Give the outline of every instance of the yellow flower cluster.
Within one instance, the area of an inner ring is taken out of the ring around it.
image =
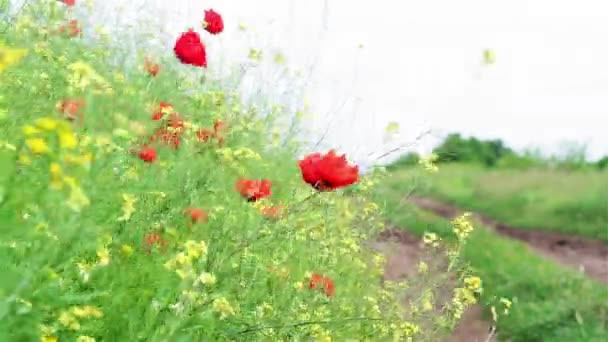
[[[89,153],[78,155],[68,151],[75,151],[78,145],[78,140],[72,129],[68,123],[51,118],[46,117],[35,120],[34,125],[27,125],[23,127],[23,133],[25,136],[25,144],[27,151],[22,152],[19,157],[21,164],[28,165],[32,163],[32,156],[48,155],[55,160],[62,161],[66,164],[70,164],[82,166],[88,169],[93,155]],[[90,204],[89,200],[77,182],[76,178],[66,174],[62,166],[56,161],[52,161],[49,166],[50,182],[50,188],[57,190],[61,190],[65,184],[69,187],[70,193],[66,203],[71,209],[77,212]],[[56,146],[53,146],[56,139]]]
[[[195,278],[195,274],[192,263],[196,260],[207,255],[207,244],[203,241],[195,242],[197,241],[189,240],[184,243],[184,251],[178,253],[164,264],[167,269],[175,271],[181,279],[186,279]],[[210,281],[209,277],[205,277],[208,282]]]
[[[88,64],[82,61],[78,61],[67,66],[71,72],[68,77],[69,88],[72,92],[76,90],[83,91],[92,86],[95,93],[112,94],[113,92],[111,85]]]
[[[470,213],[463,213],[461,216],[451,221],[453,228],[454,232],[460,240],[466,239],[473,230],[473,226],[469,219],[471,215]]]
[[[9,48],[0,43],[0,73],[8,67],[17,63],[29,52],[25,49]]]
[[[224,319],[228,317],[236,314],[235,310],[234,309],[226,298],[222,297],[221,297],[214,300],[212,306],[214,311],[218,313],[220,315],[220,319]]]
[[[438,157],[437,155],[433,153],[426,157],[424,157],[420,158],[419,162],[418,162],[426,171],[434,173],[438,171],[439,170],[436,164],[434,163],[437,161]]]
[[[95,307],[91,306],[75,306],[67,310],[65,310],[60,313],[58,320],[61,325],[71,330],[76,331],[80,330],[81,327],[80,322],[81,319],[95,318],[99,318],[103,317],[103,313]]]

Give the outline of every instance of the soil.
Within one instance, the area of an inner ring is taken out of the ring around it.
[[[533,250],[540,254],[561,264],[575,269],[598,281],[608,284],[608,245],[604,242],[573,235],[537,229],[519,228],[500,223],[486,216],[472,213],[473,218],[480,222],[486,227],[504,236],[524,242]],[[423,197],[409,196],[409,200],[420,208],[431,211],[445,218],[451,219],[461,215],[464,211],[455,206],[432,199]]]

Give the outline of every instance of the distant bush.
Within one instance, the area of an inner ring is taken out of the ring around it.
[[[438,157],[438,163],[453,162],[467,162],[480,163],[487,166],[494,166],[502,157],[514,153],[511,149],[507,148],[501,139],[485,141],[472,137],[465,139],[460,134],[456,133],[447,136],[443,143],[434,150]]]
[[[598,169],[602,170],[608,167],[608,156],[606,156],[600,159],[600,160],[596,162],[596,165]]]

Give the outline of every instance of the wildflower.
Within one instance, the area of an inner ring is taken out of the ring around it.
[[[176,56],[183,64],[187,64],[199,67],[207,67],[207,64],[205,47],[201,41],[199,34],[190,29],[186,32],[182,33],[180,37],[177,40],[174,47],[174,52]]]
[[[206,142],[210,139],[217,139],[219,145],[223,144],[227,128],[226,123],[219,119],[214,122],[213,129],[203,128],[196,132],[197,141],[198,140],[202,142]]]
[[[82,112],[85,106],[85,101],[81,99],[65,99],[57,103],[56,108],[59,113],[63,114],[66,119],[73,121],[78,117],[82,121],[83,117]]]
[[[152,121],[153,120],[157,121],[162,119],[166,114],[169,114],[173,112],[173,109],[170,103],[169,103],[161,101],[160,102],[155,112],[152,117]]]
[[[72,180],[71,182],[69,177],[64,177],[64,181],[70,185],[71,189],[69,197],[66,203],[70,208],[76,212],[80,212],[82,209],[90,204],[90,202],[88,198],[81,188],[75,185],[75,184]]]
[[[3,46],[0,42],[0,74],[5,69],[12,65],[17,63],[27,54],[27,50],[23,49],[18,49],[10,48]]]
[[[207,31],[212,34],[218,34],[222,32],[224,28],[224,24],[221,15],[216,12],[212,9],[208,9],[210,10],[205,10],[204,22],[203,23],[203,28]]]
[[[198,278],[198,279],[202,284],[212,286],[210,285],[214,285],[216,282],[216,278],[213,274],[205,272],[203,272]]]
[[[153,61],[149,58],[147,56],[144,63],[144,67],[148,74],[154,77],[159,73],[160,69],[160,65],[157,63],[151,62]]]
[[[423,261],[420,261],[418,265],[418,271],[423,274],[427,272],[428,270],[428,264]]]
[[[438,158],[439,157],[435,154],[431,154],[430,156],[423,158],[422,158],[417,162],[424,167],[426,171],[433,172],[433,173],[438,171],[439,170],[435,163]]]
[[[260,61],[262,57],[262,51],[261,51],[257,49],[251,48],[248,55],[248,58],[255,62]]]
[[[272,195],[271,189],[272,185],[271,181],[266,179],[258,179],[256,180],[238,180],[236,183],[236,188],[242,196],[246,198],[251,202],[258,200],[262,198],[269,197]]]
[[[75,316],[81,318],[88,318],[92,317],[95,318],[99,318],[103,317],[103,314],[100,310],[93,306],[75,306],[71,308],[71,313]]]
[[[37,128],[30,125],[25,125],[23,128],[23,134],[26,136],[30,136],[38,134],[42,132]]]
[[[119,221],[125,221],[129,220],[132,215],[136,210],[134,206],[135,202],[137,202],[137,198],[134,195],[125,193],[123,195],[122,193],[123,201],[122,212],[123,212],[122,216],[117,219]]]
[[[58,337],[53,335],[49,335],[51,336],[42,336],[41,338],[41,342],[58,342]]]
[[[348,186],[356,182],[359,177],[358,167],[349,165],[345,155],[339,156],[332,150],[323,156],[319,153],[315,153],[308,155],[302,160],[298,164],[301,170],[304,181],[320,191],[330,191],[342,187]]]
[[[60,147],[66,149],[72,149],[76,147],[78,145],[76,137],[74,133],[68,128],[62,128],[64,129],[59,129],[58,134]]]
[[[166,242],[161,236],[159,233],[149,233],[151,234],[146,234],[143,239],[144,248],[149,251],[156,246],[158,246],[164,249],[165,248],[167,243]]]
[[[47,144],[44,139],[40,138],[29,138],[31,139],[26,139],[26,144],[32,153],[37,154],[44,154],[49,152],[50,150]]]
[[[57,121],[54,120],[50,118],[43,118],[37,119],[35,123],[36,127],[46,131],[52,131],[56,129],[57,127]]]
[[[149,142],[154,143],[160,141],[166,145],[175,149],[176,149],[180,146],[181,142],[179,134],[170,132],[167,128],[158,128],[153,134],[150,138]]]
[[[206,142],[211,138],[213,137],[213,133],[211,130],[203,128],[196,132],[197,141],[198,140],[201,142]]]
[[[54,162],[53,161],[50,165],[51,184],[51,188],[56,189],[54,190],[59,190],[62,188],[63,182],[62,184],[62,179],[61,177],[63,172],[61,167],[58,163]]]
[[[323,291],[328,297],[334,296],[335,290],[334,285],[330,278],[324,276],[320,274],[312,274],[309,284],[309,289],[319,289]]]
[[[456,234],[459,239],[464,239],[473,231],[473,227],[471,222],[469,221],[470,213],[463,213],[461,216],[451,221],[453,228],[454,233]]]
[[[203,241],[196,242],[192,240],[189,240],[185,242],[186,252],[187,252],[187,256],[193,258],[197,258],[203,255],[207,255],[207,246],[205,242]]]
[[[157,159],[157,155],[156,150],[152,147],[145,147],[137,153],[138,157],[145,162],[149,162],[149,163],[153,162]]]
[[[76,331],[80,329],[80,325],[76,317],[69,312],[67,311],[62,311],[58,319],[59,323],[60,323],[67,328],[71,330]]]
[[[214,311],[220,314],[220,319],[224,319],[231,315],[235,315],[235,311],[226,298],[222,297],[215,299],[212,306]]]
[[[76,20],[71,20],[66,23],[60,26],[59,31],[59,32],[63,34],[67,34],[72,37],[76,37],[77,36],[82,35],[82,31],[80,27],[79,22]]]
[[[425,232],[423,236],[423,240],[424,244],[429,245],[430,245],[433,247],[438,247],[439,245],[440,238],[434,233]]]
[[[99,260],[98,265],[103,266],[107,266],[110,262],[110,251],[106,248],[101,248],[97,250],[97,255]]]
[[[468,277],[464,279],[465,286],[470,290],[474,292],[480,292],[481,290],[481,279],[478,277],[474,276],[472,277]]]
[[[128,257],[129,256],[133,254],[133,247],[129,246],[131,245],[123,244],[121,247],[121,251],[124,255]]]
[[[200,208],[188,208],[184,211],[189,217],[193,223],[207,223],[208,221],[208,215],[206,211]]]

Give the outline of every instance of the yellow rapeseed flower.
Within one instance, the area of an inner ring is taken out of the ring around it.
[[[53,161],[50,165],[51,184],[51,188],[58,190],[62,188],[63,183],[62,182],[62,174],[63,174],[61,166],[57,163]]]
[[[50,149],[45,140],[41,138],[28,138],[30,139],[26,139],[26,144],[32,153],[37,154],[43,154],[47,153],[51,150]]]
[[[30,125],[27,125],[23,127],[23,131],[24,135],[29,136],[41,133],[41,131],[37,128]]]
[[[185,244],[186,250],[189,257],[193,258],[197,258],[201,256],[202,255],[206,255],[207,253],[207,246],[205,242],[204,241],[196,242],[192,240],[188,240]]]
[[[214,285],[216,282],[216,277],[212,274],[207,272],[203,272],[198,278],[198,279],[202,284],[207,285]]]
[[[136,210],[134,206],[134,205],[137,200],[137,199],[134,195],[125,193],[126,194],[122,194],[123,200],[122,212],[123,212],[122,216],[117,219],[119,221],[128,221]]]
[[[93,306],[75,306],[71,308],[71,310],[72,314],[77,317],[82,318],[99,318],[103,317],[103,312],[95,307]]]
[[[27,53],[27,49],[22,49],[10,48],[0,45],[0,74],[4,70],[10,66],[18,63]]]
[[[72,149],[77,147],[78,143],[75,135],[72,131],[68,130],[60,130],[58,134],[59,136],[59,144],[62,149]]]
[[[226,298],[222,297],[221,297],[214,300],[212,306],[214,311],[220,314],[220,319],[224,319],[228,317],[228,316],[235,315],[235,311],[233,307],[231,305]]]
[[[106,266],[107,265],[110,263],[110,251],[106,248],[99,248],[97,251],[97,255],[99,260],[98,263],[98,265],[102,266]]]
[[[121,251],[124,255],[128,257],[129,256],[133,254],[134,250],[130,245],[124,244],[121,247]]]
[[[56,129],[58,124],[57,125],[57,120],[51,118],[45,117],[46,118],[42,118],[35,120],[35,125],[39,128],[46,131],[52,131]]]
[[[56,336],[52,336],[53,335],[49,336],[42,336],[40,341],[43,342],[58,342],[58,337]]]

